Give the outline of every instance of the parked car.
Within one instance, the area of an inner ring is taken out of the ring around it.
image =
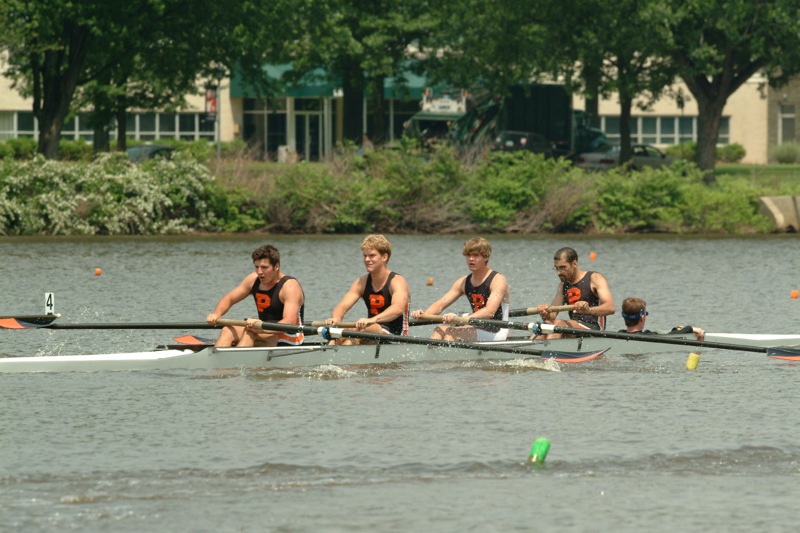
[[[555,149],[553,144],[540,134],[532,132],[512,131],[502,131],[496,136],[493,146],[493,150],[500,151],[510,151],[527,150],[536,153],[544,154],[547,157],[553,157]]]
[[[579,154],[576,160],[576,166],[590,170],[607,170],[619,165],[620,149],[619,145],[608,145],[602,149],[594,152]],[[650,145],[640,144],[636,144],[631,146],[632,152],[631,168],[635,169],[641,169],[644,167],[655,167],[670,166],[676,159],[665,154],[655,147]]]
[[[141,145],[129,148],[126,151],[128,159],[132,162],[137,163],[143,162],[151,159],[164,158],[169,159],[172,155],[174,148],[162,145]]]

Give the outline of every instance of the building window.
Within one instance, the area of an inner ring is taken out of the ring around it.
[[[0,112],[0,140],[3,140],[13,138],[15,130],[14,125],[14,112]]]
[[[205,113],[141,113],[133,112],[126,115],[127,134],[134,139],[148,141],[160,139],[202,140],[215,141],[215,123],[205,120]],[[38,138],[38,124],[32,112],[0,112],[0,140],[21,137]],[[92,142],[94,133],[89,114],[82,113],[68,119],[62,128],[60,139],[77,140]],[[112,138],[116,138],[116,122],[112,121],[110,132]]]
[[[16,136],[19,137],[38,137],[38,125],[35,119],[33,112],[16,112],[17,117]]]
[[[795,142],[795,105],[785,104],[781,104],[779,107],[779,134],[780,144]]]
[[[631,117],[631,143],[638,144],[669,145],[697,141],[697,117],[675,116],[663,116],[659,117],[647,116]],[[620,139],[619,130],[619,117],[613,116],[601,116],[601,128],[609,140],[618,143]],[[722,117],[720,123],[718,144],[730,144],[730,117]]]

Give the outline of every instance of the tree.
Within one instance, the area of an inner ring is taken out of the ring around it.
[[[621,161],[630,160],[631,114],[634,100],[639,96],[654,101],[674,77],[670,63],[662,59],[660,43],[650,38],[646,28],[651,22],[651,0],[620,0],[616,2],[597,0],[566,0],[562,2],[547,0],[529,0],[523,3],[507,0],[489,3],[484,0],[462,0],[443,3],[442,8],[446,14],[445,39],[438,45],[447,52],[440,63],[448,66],[440,70],[446,77],[474,83],[478,80],[499,95],[508,85],[542,79],[561,80],[574,92],[582,92],[590,99],[615,93],[619,96],[620,112]]]
[[[654,28],[670,49],[668,53],[698,105],[698,138],[697,165],[706,172],[705,181],[712,184],[715,180],[713,172],[716,160],[716,150],[722,113],[729,97],[757,72],[764,72],[772,85],[779,86],[800,71],[800,26],[797,22],[800,14],[800,0],[674,0],[661,4],[661,24]]]
[[[646,106],[658,99],[675,77],[673,66],[663,55],[662,42],[652,38],[647,30],[653,23],[653,2],[649,0],[620,0],[613,2],[599,0],[572,0],[559,6],[562,16],[572,20],[573,24],[567,20],[547,31],[556,33],[547,42],[557,43],[564,61],[561,66],[567,77],[575,64],[586,96],[597,96],[615,93],[619,99],[620,117],[620,163],[631,161],[631,120],[634,101],[640,97]],[[552,5],[546,1],[543,7]]]
[[[287,47],[286,59],[292,62],[296,76],[300,77],[320,67],[325,69],[330,80],[341,83],[345,116],[343,138],[356,142],[361,142],[363,130],[363,98],[367,93],[372,101],[373,133],[377,142],[381,141],[385,131],[383,120],[384,82],[387,77],[401,76],[408,58],[409,46],[423,37],[432,29],[432,19],[427,10],[425,0],[307,0],[296,3],[296,10],[300,13],[297,36]]]
[[[211,3],[200,0],[133,0],[117,3],[100,0],[82,0],[78,2],[52,2],[48,0],[3,0],[0,4],[0,46],[8,55],[7,75],[11,77],[17,90],[33,99],[33,111],[39,126],[39,151],[48,158],[58,158],[58,141],[63,124],[71,110],[90,103],[95,106],[95,127],[115,115],[124,130],[124,110],[133,105],[150,108],[179,103],[183,95],[196,89],[199,78],[214,78],[217,64],[233,65],[243,61],[263,61],[263,53],[255,52],[250,46],[263,43],[264,25],[280,28],[273,17],[288,2],[274,2],[268,7],[257,0],[217,0]],[[252,74],[258,71],[246,62],[244,70]]]

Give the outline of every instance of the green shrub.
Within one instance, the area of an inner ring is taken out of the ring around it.
[[[795,164],[800,162],[800,144],[792,142],[774,146],[769,150],[769,159],[778,163],[785,164]]]
[[[731,144],[723,145],[716,148],[717,160],[724,163],[738,163],[746,156],[746,152],[743,146],[737,143],[733,143]]]
[[[188,154],[197,161],[203,163],[209,163],[215,150],[214,146],[211,142],[204,140],[199,140],[197,141],[179,141],[173,145],[178,152],[182,152]]]
[[[0,159],[14,158],[14,151],[12,146],[7,142],[0,142]]]
[[[13,150],[15,160],[16,159],[23,159],[27,160],[31,159],[36,155],[38,146],[37,141],[32,138],[23,137],[6,140],[6,142]]]
[[[692,141],[675,145],[671,145],[666,148],[665,151],[670,156],[688,161],[695,161],[697,153],[697,143]]]
[[[205,199],[205,186],[211,179],[207,168],[188,158],[181,157],[147,166],[129,164],[124,154],[102,153],[92,163],[69,163],[45,160],[41,155],[29,161],[4,161],[0,167],[0,234],[13,235],[142,234],[182,233],[190,229],[213,229],[213,214],[209,212]]]
[[[61,139],[59,142],[59,155],[61,160],[70,161],[88,161],[92,158],[93,150],[92,144],[81,140],[77,140]]]

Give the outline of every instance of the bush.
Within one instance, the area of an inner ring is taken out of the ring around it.
[[[670,156],[688,161],[695,161],[697,153],[697,143],[692,141],[668,146],[665,151]]]
[[[59,142],[59,152],[61,160],[74,161],[88,161],[92,158],[93,150],[92,144],[81,140],[77,141],[65,139],[61,139]]]
[[[207,169],[189,158],[181,157],[147,166],[130,164],[123,153],[100,154],[92,163],[64,163],[46,160],[40,155],[29,161],[4,161],[0,168],[0,235],[148,234],[182,233],[190,229],[214,229],[213,218],[205,202],[205,186],[211,179]]]
[[[14,152],[13,148],[9,143],[5,142],[0,142],[0,159],[14,158]]]
[[[800,162],[800,144],[796,143],[787,143],[774,146],[770,149],[769,160],[782,164],[794,164]]]
[[[5,141],[12,148],[15,159],[19,159],[30,160],[36,155],[38,146],[37,141],[32,138],[16,138]]]
[[[741,161],[747,153],[741,144],[734,143],[716,147],[717,160],[724,163],[737,163]]]

